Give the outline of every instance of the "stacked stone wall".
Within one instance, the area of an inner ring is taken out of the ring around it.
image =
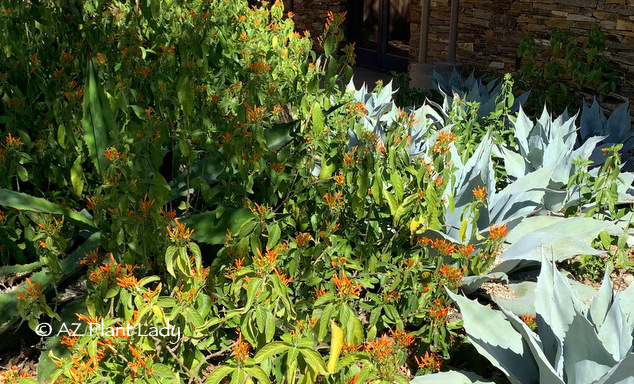
[[[466,71],[475,70],[477,74],[516,72],[518,68],[517,50],[525,34],[530,33],[535,37],[539,50],[548,51],[551,28],[556,27],[569,32],[580,46],[585,41],[591,28],[596,25],[604,33],[606,40],[605,52],[612,64],[612,70],[618,77],[616,94],[606,100],[606,105],[610,110],[627,98],[634,98],[634,0],[460,0],[457,59]],[[449,31],[451,0],[432,0],[428,46],[428,63],[448,61]],[[410,63],[417,62],[419,58],[421,1],[412,0]]]

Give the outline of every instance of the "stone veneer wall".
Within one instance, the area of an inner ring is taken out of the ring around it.
[[[626,98],[634,98],[634,0],[460,0],[460,7],[457,55],[457,61],[463,64],[464,72],[469,72],[474,68],[477,74],[515,72],[517,63],[517,50],[524,35],[529,32],[534,35],[539,46],[544,49],[548,46],[550,31],[554,26],[571,32],[572,36],[581,41],[587,36],[587,31],[596,24],[606,36],[606,52],[614,65],[612,69],[619,77],[616,94],[608,100],[610,110]],[[449,24],[451,0],[431,0],[431,7],[428,58],[429,63],[448,61]],[[421,5],[419,0],[412,0],[410,63],[418,61],[420,34]]]
[[[291,11],[296,15],[294,17],[296,28],[300,32],[306,30],[310,31],[311,36],[315,40],[323,34],[325,24],[328,12],[339,13],[347,12],[347,0],[284,0],[285,8],[286,11]],[[319,46],[315,43],[312,49],[319,50]],[[343,27],[345,31],[345,25]]]

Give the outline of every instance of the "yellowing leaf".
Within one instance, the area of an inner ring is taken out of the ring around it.
[[[331,339],[330,356],[327,367],[329,373],[334,373],[338,360],[340,354],[343,346],[343,342],[344,334],[342,329],[332,320],[331,323]]]

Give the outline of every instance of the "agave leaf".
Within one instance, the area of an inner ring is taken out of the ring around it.
[[[626,290],[619,293],[618,298],[620,305],[628,324],[634,329],[634,284],[631,284]]]
[[[191,180],[198,177],[202,178],[206,183],[210,184],[214,183],[219,175],[223,173],[223,168],[221,164],[218,160],[218,156],[212,153],[197,161],[186,170],[181,173],[169,182],[170,191],[169,194],[169,202],[187,194],[187,179]]]
[[[473,373],[464,371],[450,371],[446,372],[439,372],[437,373],[414,377],[410,382],[410,384],[443,384],[447,383],[458,384],[493,384],[494,382],[489,381]]]
[[[447,291],[449,296],[457,303],[463,316],[464,326],[470,340],[480,354],[487,358],[491,363],[505,373],[512,383],[533,383],[539,380],[539,370],[537,364],[532,357],[530,350],[523,340],[521,335],[513,327],[503,314],[488,307],[451,292]]]
[[[537,210],[545,193],[545,189],[549,182],[552,172],[552,168],[541,168],[510,184],[505,189],[490,196],[489,201],[489,208],[490,222],[498,224],[506,222],[510,222],[508,226],[509,230],[513,228],[518,222],[533,212]]]
[[[569,326],[563,341],[564,368],[569,382],[574,383],[590,383],[600,378],[614,366],[617,362],[607,350],[603,346],[595,331],[594,326],[578,311]]]
[[[561,378],[563,375],[560,374],[554,369],[544,351],[541,341],[537,339],[535,335],[524,322],[511,312],[501,308],[501,310],[516,331],[520,333],[527,344],[539,369],[540,383],[558,383],[565,384]]]
[[[481,287],[483,283],[492,281],[508,283],[508,276],[504,273],[489,273],[491,274],[483,275],[467,276],[463,277],[461,284],[461,289],[463,293],[467,295],[474,292]]]
[[[97,78],[92,60],[89,58],[87,61],[87,66],[84,93],[83,110],[83,117],[82,122],[85,141],[91,158],[99,175],[103,175],[107,164],[105,156],[105,151],[110,142],[109,136],[109,132],[116,132],[116,127],[113,114],[105,94]]]
[[[48,201],[42,198],[35,197],[24,193],[4,189],[0,189],[0,206],[5,206],[20,210],[64,215],[77,224],[86,229],[93,230],[95,229],[94,225],[92,221],[68,208]]]
[[[634,372],[634,353],[629,353],[625,358],[620,361],[614,366],[602,377],[594,382],[596,384],[630,384],[634,381],[632,376],[632,372]]]
[[[555,336],[564,341],[566,333],[576,314],[583,312],[584,306],[578,296],[571,288],[567,281],[553,265],[553,261],[546,258],[542,253],[542,264],[537,286],[535,290],[535,306],[536,312],[543,316],[545,322],[552,329]]]
[[[617,361],[624,357],[632,348],[632,327],[627,323],[627,319],[621,309],[620,305],[616,301],[616,306],[613,302],[601,326],[598,331],[598,336],[606,349],[612,356]]]
[[[613,294],[612,285],[610,279],[610,269],[609,265],[606,269],[601,287],[593,299],[589,306],[588,318],[592,323],[597,331],[599,330],[604,322],[608,312],[613,303]]]

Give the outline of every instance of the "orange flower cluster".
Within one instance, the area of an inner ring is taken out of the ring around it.
[[[258,74],[263,74],[268,72],[271,70],[272,66],[271,64],[266,64],[264,61],[260,60],[260,61],[249,63],[249,68],[253,73]]]
[[[344,339],[343,344],[342,350],[344,356],[351,353],[355,353],[359,351],[363,346],[364,345],[359,345],[357,346],[356,347],[354,343],[348,343],[348,341]]]
[[[104,155],[111,162],[119,159],[120,158],[125,161],[125,154],[121,153],[113,146],[105,150]]]
[[[483,202],[487,200],[486,189],[483,185],[482,187],[473,189],[473,194],[474,198],[478,201]]]
[[[0,383],[12,383],[17,381],[22,378],[28,378],[35,379],[35,377],[27,372],[28,371],[19,372],[17,366],[14,365],[4,372],[0,372]]]
[[[94,372],[97,368],[99,363],[96,356],[91,357],[88,361],[84,363],[79,360],[81,358],[75,354],[71,360],[74,366],[69,369],[71,377],[70,383],[83,383],[92,376]]]
[[[253,258],[254,263],[258,265],[261,269],[262,268],[268,265],[269,266],[273,266],[278,258],[278,252],[281,246],[277,245],[273,250],[269,250],[267,246],[266,250],[266,254],[264,256],[260,249],[256,249],[258,256],[257,258]]]
[[[362,284],[353,284],[353,280],[349,279],[344,271],[340,271],[341,278],[339,278],[336,273],[333,277],[333,281],[337,287],[338,293],[340,296],[348,298],[358,296],[360,295]]]
[[[414,341],[414,337],[410,334],[409,334],[402,329],[398,327],[397,326],[396,331],[392,330],[390,331],[392,339],[395,341],[396,345],[400,347],[405,348],[409,347]]]
[[[429,310],[429,313],[432,318],[436,320],[441,320],[445,321],[448,314],[448,312],[450,308],[449,306],[444,306],[445,302],[444,300],[440,299],[435,299],[432,305]]]
[[[537,324],[535,318],[536,314],[529,315],[528,311],[525,315],[521,315],[520,318],[531,330],[535,331],[537,328]]]
[[[104,258],[104,256],[99,254],[99,250],[98,248],[85,254],[85,258],[79,260],[79,264],[86,265],[90,266],[95,265],[101,262]]]
[[[432,148],[432,151],[437,153],[443,155],[449,152],[449,144],[453,142],[456,136],[454,133],[446,131],[441,131],[438,136],[436,142]]]
[[[436,352],[434,352],[430,355],[428,351],[426,351],[425,356],[420,358],[420,360],[418,356],[415,356],[415,360],[417,363],[419,368],[424,370],[428,372],[436,372],[440,371],[444,359],[438,357]]]
[[[102,66],[106,63],[108,59],[105,54],[99,53],[97,53],[97,63]]]
[[[396,302],[399,298],[400,300],[400,295],[397,290],[393,290],[391,291],[387,291],[382,293],[382,298],[383,302],[388,303]]]
[[[0,210],[0,223],[2,223],[6,217],[6,216],[2,210]]]
[[[266,111],[266,107],[256,107],[258,106],[253,107],[249,106],[246,102],[244,104],[246,108],[247,116],[247,122],[250,123],[255,123],[261,121],[264,117]]]
[[[346,263],[347,259],[346,257],[335,257],[331,259],[331,266],[334,268],[344,268]]]
[[[343,202],[337,200],[339,200],[342,196],[342,194],[343,193],[339,192],[334,196],[329,193],[323,196],[327,204],[331,210],[343,204]]]
[[[473,252],[474,252],[475,248],[472,244],[468,244],[466,245],[459,245],[457,249],[457,251],[461,256],[466,257],[470,256]]]
[[[295,242],[298,247],[302,248],[307,245],[310,240],[312,240],[312,236],[308,233],[304,233],[300,232],[295,238]]]
[[[274,268],[274,272],[285,286],[289,286],[287,285],[293,280],[294,276],[287,277],[285,273],[283,273],[279,272],[277,268]]]
[[[317,289],[317,287],[314,287],[315,293],[317,298],[318,298],[326,294],[326,291],[323,289]]]
[[[432,240],[423,236],[422,238],[417,239],[417,242],[424,245],[431,245],[432,249],[437,250],[441,255],[449,256],[453,254],[456,250],[456,245],[445,240],[441,239]]]
[[[174,221],[176,225],[174,228],[166,227],[168,234],[170,238],[173,242],[184,241],[188,240],[191,235],[193,234],[194,230],[192,229],[185,228],[185,226],[177,220]]]
[[[246,360],[249,356],[250,344],[247,342],[243,341],[241,332],[239,332],[239,335],[234,348],[233,349],[233,354],[238,362],[245,362]]]
[[[375,357],[379,359],[383,359],[387,357],[392,354],[394,341],[393,339],[384,334],[380,339],[376,339],[370,342],[365,343],[364,351]]]
[[[154,354],[144,358],[132,345],[128,345],[129,349],[136,360],[134,361],[129,361],[127,365],[131,367],[132,374],[131,377],[133,378],[137,377],[139,367],[142,366],[146,369],[147,373],[151,375],[153,373],[151,369],[147,369],[147,361],[152,360]]]
[[[176,215],[176,211],[172,209],[173,210],[169,210],[168,211],[167,206],[166,206],[160,210],[162,211],[160,212],[162,216],[166,221],[170,222],[174,219]]]
[[[452,267],[444,263],[438,272],[438,274],[442,277],[446,278],[450,283],[456,287],[460,285],[461,281],[466,270],[465,268],[460,268]]]
[[[134,269],[138,268],[138,266],[126,265],[121,265],[116,262],[113,255],[110,252],[110,262],[104,265],[102,265],[90,271],[88,279],[95,284],[100,284],[105,281],[109,285],[116,280],[119,286],[125,287],[131,287],[136,284],[136,278],[134,278],[133,273]]]
[[[339,172],[335,177],[335,182],[338,184],[343,185],[346,183],[345,178],[342,172]]]
[[[284,162],[279,162],[281,163],[269,163],[269,164],[271,167],[272,168],[279,173],[283,172],[285,167],[284,164]]]
[[[28,300],[39,301],[43,296],[41,288],[41,283],[34,283],[28,278],[25,279],[27,284],[23,287],[26,292],[21,291],[17,291],[17,295],[18,299],[23,300]]]
[[[155,201],[154,199],[148,201],[148,197],[147,192],[144,197],[140,202],[139,200],[139,210],[143,213],[147,214],[150,210]]]
[[[490,225],[489,233],[489,237],[495,241],[501,240],[503,238],[508,234],[507,228],[507,224],[506,223],[502,225]]]
[[[13,137],[10,133],[5,138],[5,142],[7,143],[3,145],[5,149],[14,148],[18,148],[24,145],[23,144],[23,143],[19,137],[17,138]]]

